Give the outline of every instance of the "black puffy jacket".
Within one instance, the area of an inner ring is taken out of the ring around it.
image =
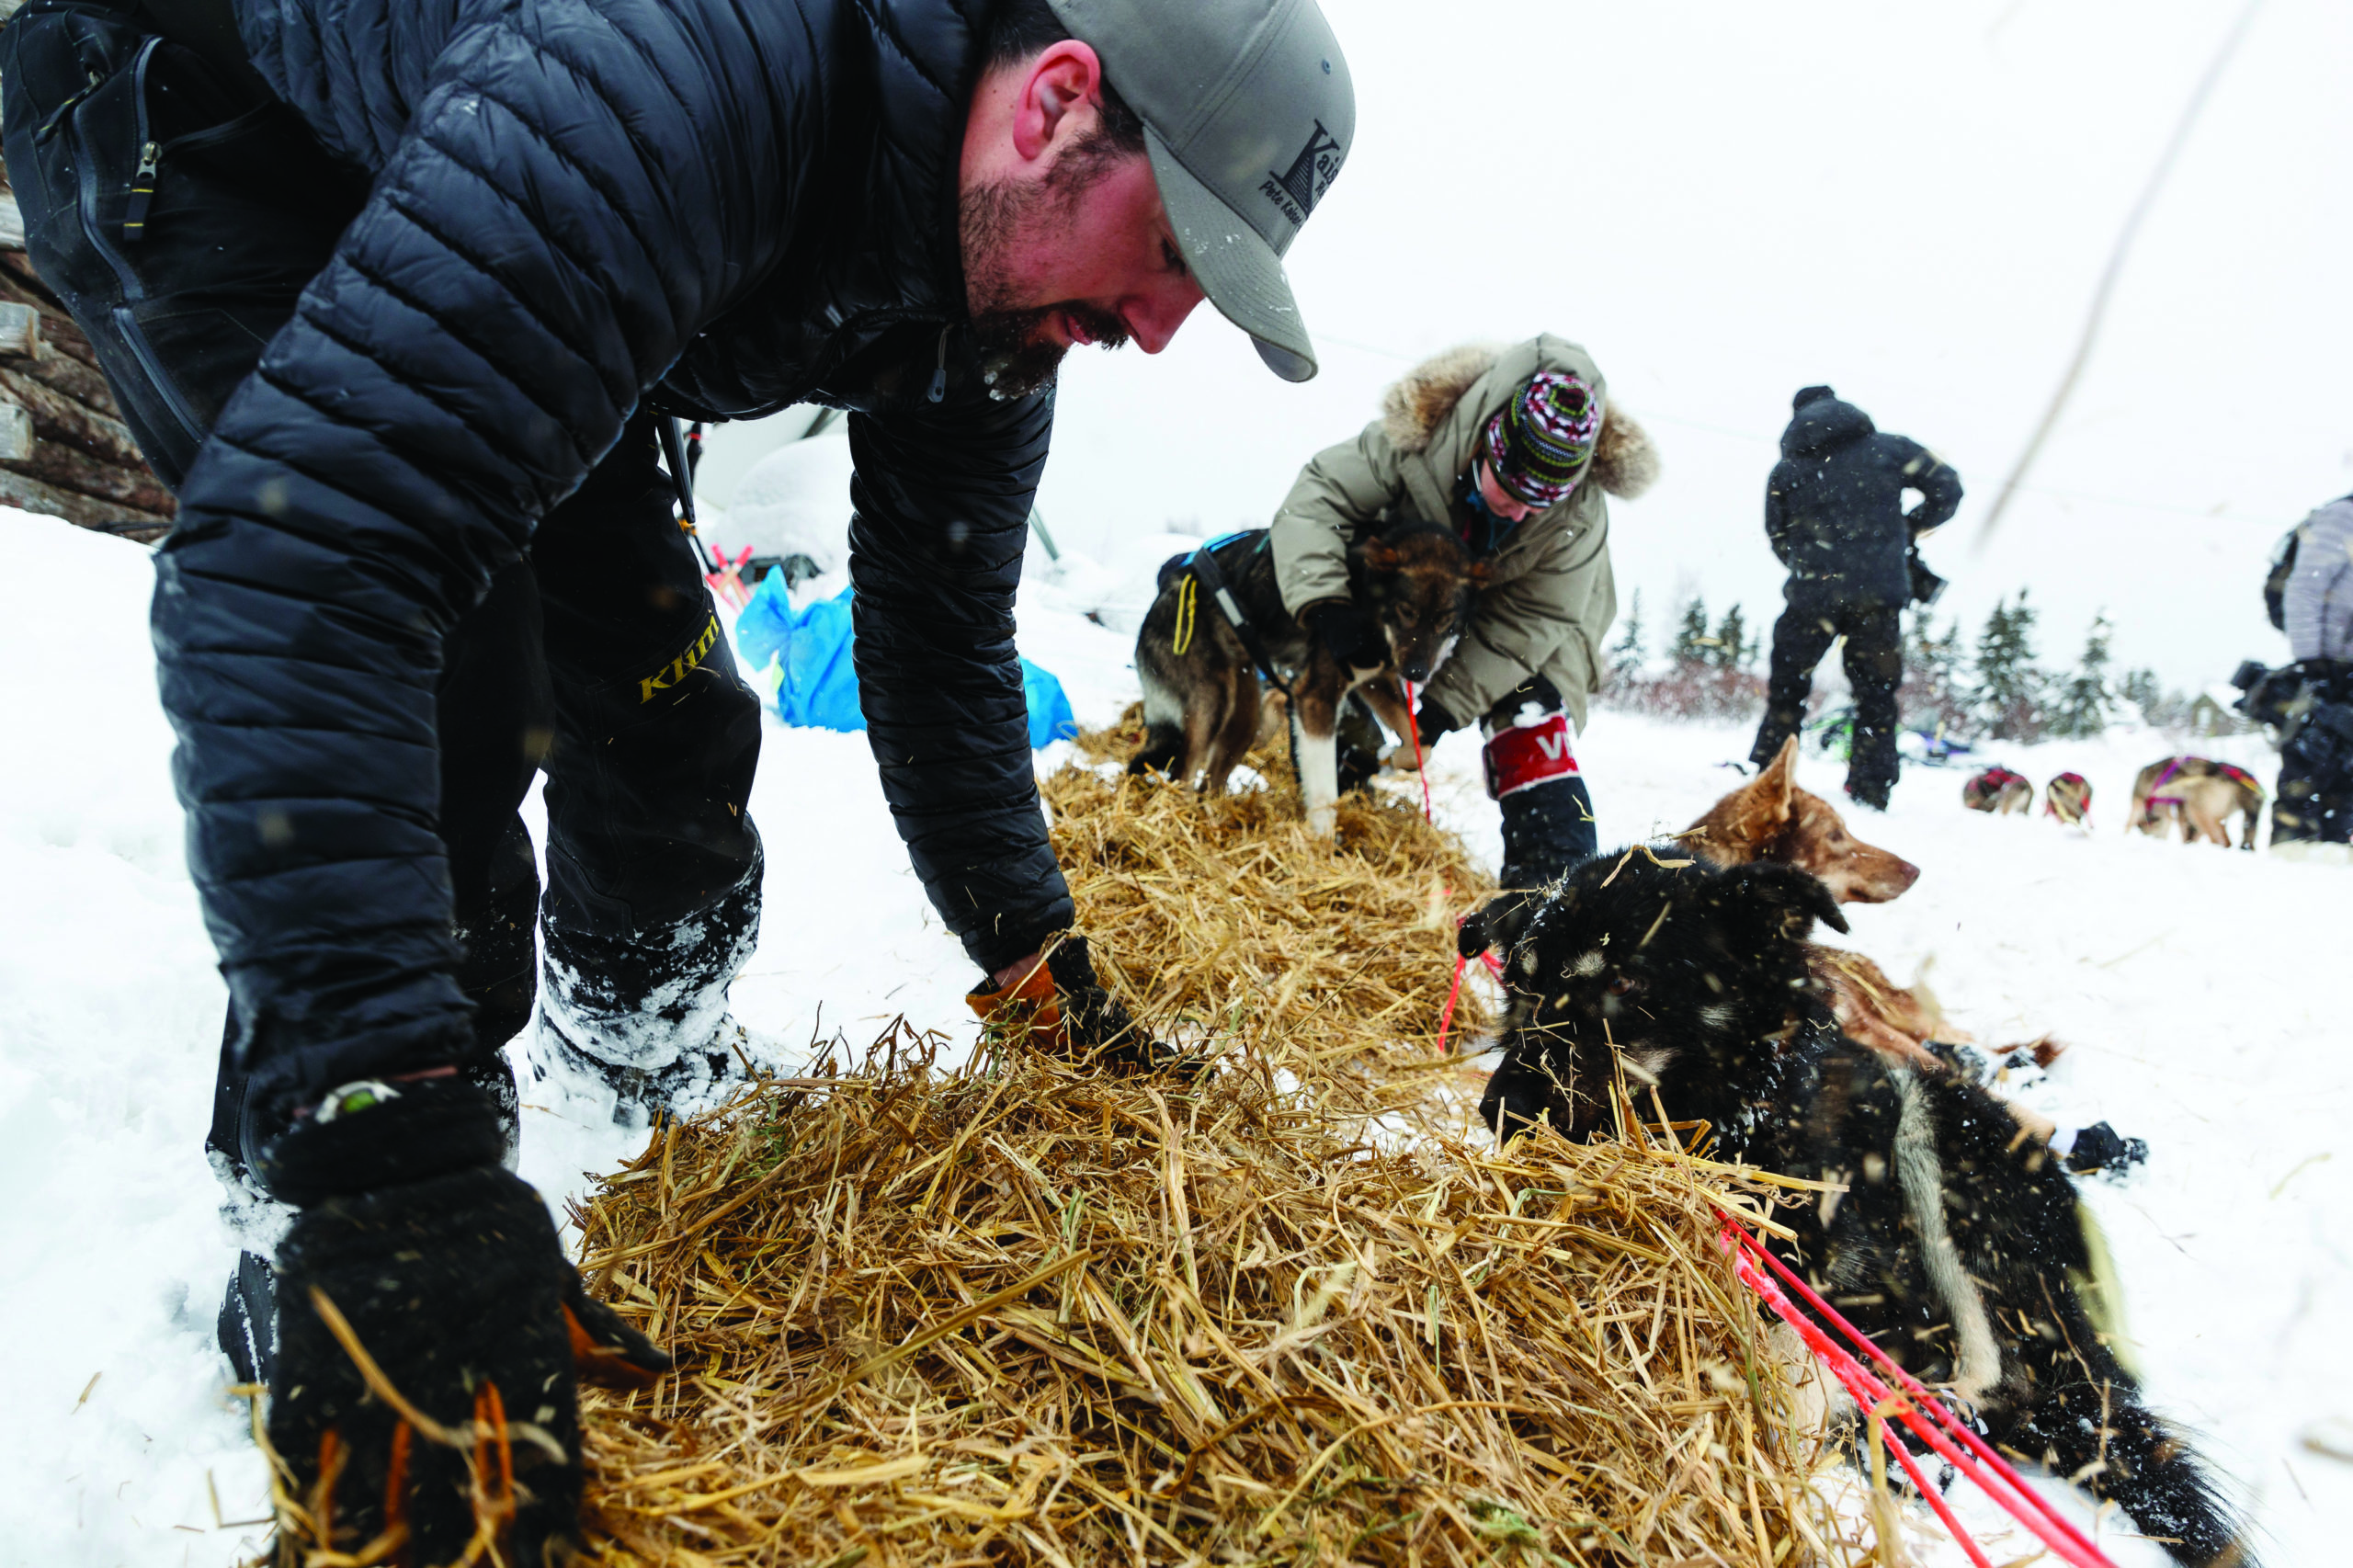
[[[372,196],[249,380],[227,404],[184,483],[179,525],[163,548],[153,619],[195,879],[265,1085],[289,1093],[453,1057],[470,1043],[436,816],[435,685],[442,637],[611,445],[639,402],[704,416],[748,416],[808,400],[852,409],[858,675],[887,798],[936,906],[983,967],[1010,962],[1072,915],[1036,800],[1010,608],[1051,425],[1051,397],[995,403],[982,391],[967,333],[955,210],[964,111],[978,68],[979,0],[239,0],[239,25],[255,66],[333,153],[373,176]]]
[[[1770,472],[1765,523],[1774,552],[1790,573],[1784,591],[1790,601],[1903,608],[1912,596],[1906,555],[1918,535],[1950,519],[1963,493],[1958,474],[1919,444],[1903,437],[1877,432],[1866,414],[1823,389],[1807,389],[1781,438],[1782,459]],[[1923,502],[1907,515],[1900,496],[1907,489],[1920,491]]]

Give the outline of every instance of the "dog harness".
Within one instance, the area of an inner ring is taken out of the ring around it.
[[[1999,766],[1993,766],[1982,771],[1971,782],[1990,793],[1997,792],[2012,783],[2031,783],[2022,775]]]
[[[1259,675],[1288,699],[1292,697],[1291,686],[1278,674],[1262,641],[1240,606],[1217,559],[1216,551],[1256,532],[1256,538],[1250,552],[1267,551],[1271,536],[1267,530],[1238,530],[1204,542],[1183,560],[1184,577],[1178,586],[1177,623],[1172,642],[1173,651],[1181,656],[1189,647],[1194,634],[1198,587],[1206,587],[1243,643]]]
[[[2192,756],[2176,756],[2168,760],[2166,767],[2152,786],[2152,792],[2144,803],[2143,823],[2154,822],[2154,807],[2162,804],[2181,806],[2185,801],[2177,795],[2162,795],[2155,792],[2192,763],[2204,763],[2214,769],[2219,776],[2249,790],[2261,801],[2268,799],[2268,794],[2259,782],[2245,769],[2234,765]]]
[[[2093,790],[2088,782],[2081,774],[2070,771],[2056,776],[2045,792],[2045,815],[2056,817],[2060,815],[2052,790],[2062,785],[2080,787],[2082,793],[2080,810],[2087,823]]]

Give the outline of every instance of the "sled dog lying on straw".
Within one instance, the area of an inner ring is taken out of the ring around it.
[[[1953,1074],[1913,1071],[1841,1036],[1809,966],[1804,940],[1817,919],[1843,932],[1847,921],[1822,881],[1784,865],[1758,864],[1722,870],[1635,848],[1583,865],[1516,921],[1503,971],[1509,992],[1500,1064],[1481,1109],[1500,1135],[1544,1120],[1579,1141],[1607,1131],[1623,1094],[1677,1123],[1705,1122],[1717,1156],[1832,1187],[1781,1217],[1796,1235],[1774,1249],[1899,1364],[1975,1410],[1991,1439],[2109,1499],[2186,1565],[2252,1562],[2188,1446],[2146,1408],[2112,1338],[2117,1306],[2072,1185],[2048,1153],[1984,1089]],[[1465,952],[1486,947],[1487,926],[1476,915],[1461,930]]]

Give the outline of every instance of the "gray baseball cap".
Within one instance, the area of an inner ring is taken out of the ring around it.
[[[1354,136],[1353,84],[1335,37],[1314,0],[1048,0],[1063,25],[1101,56],[1109,85],[1142,118],[1157,186],[1176,239],[1209,301],[1229,320],[1251,335],[1265,363],[1286,380],[1303,382],[1318,371],[1313,351],[1280,259],[1338,173]]]

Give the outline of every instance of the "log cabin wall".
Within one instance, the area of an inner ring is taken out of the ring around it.
[[[0,166],[0,504],[55,516],[82,526],[149,542],[167,532],[176,510],[175,498],[147,465],[126,426],[86,337],[33,269],[25,249],[22,219]],[[0,0],[0,15],[15,8]]]

